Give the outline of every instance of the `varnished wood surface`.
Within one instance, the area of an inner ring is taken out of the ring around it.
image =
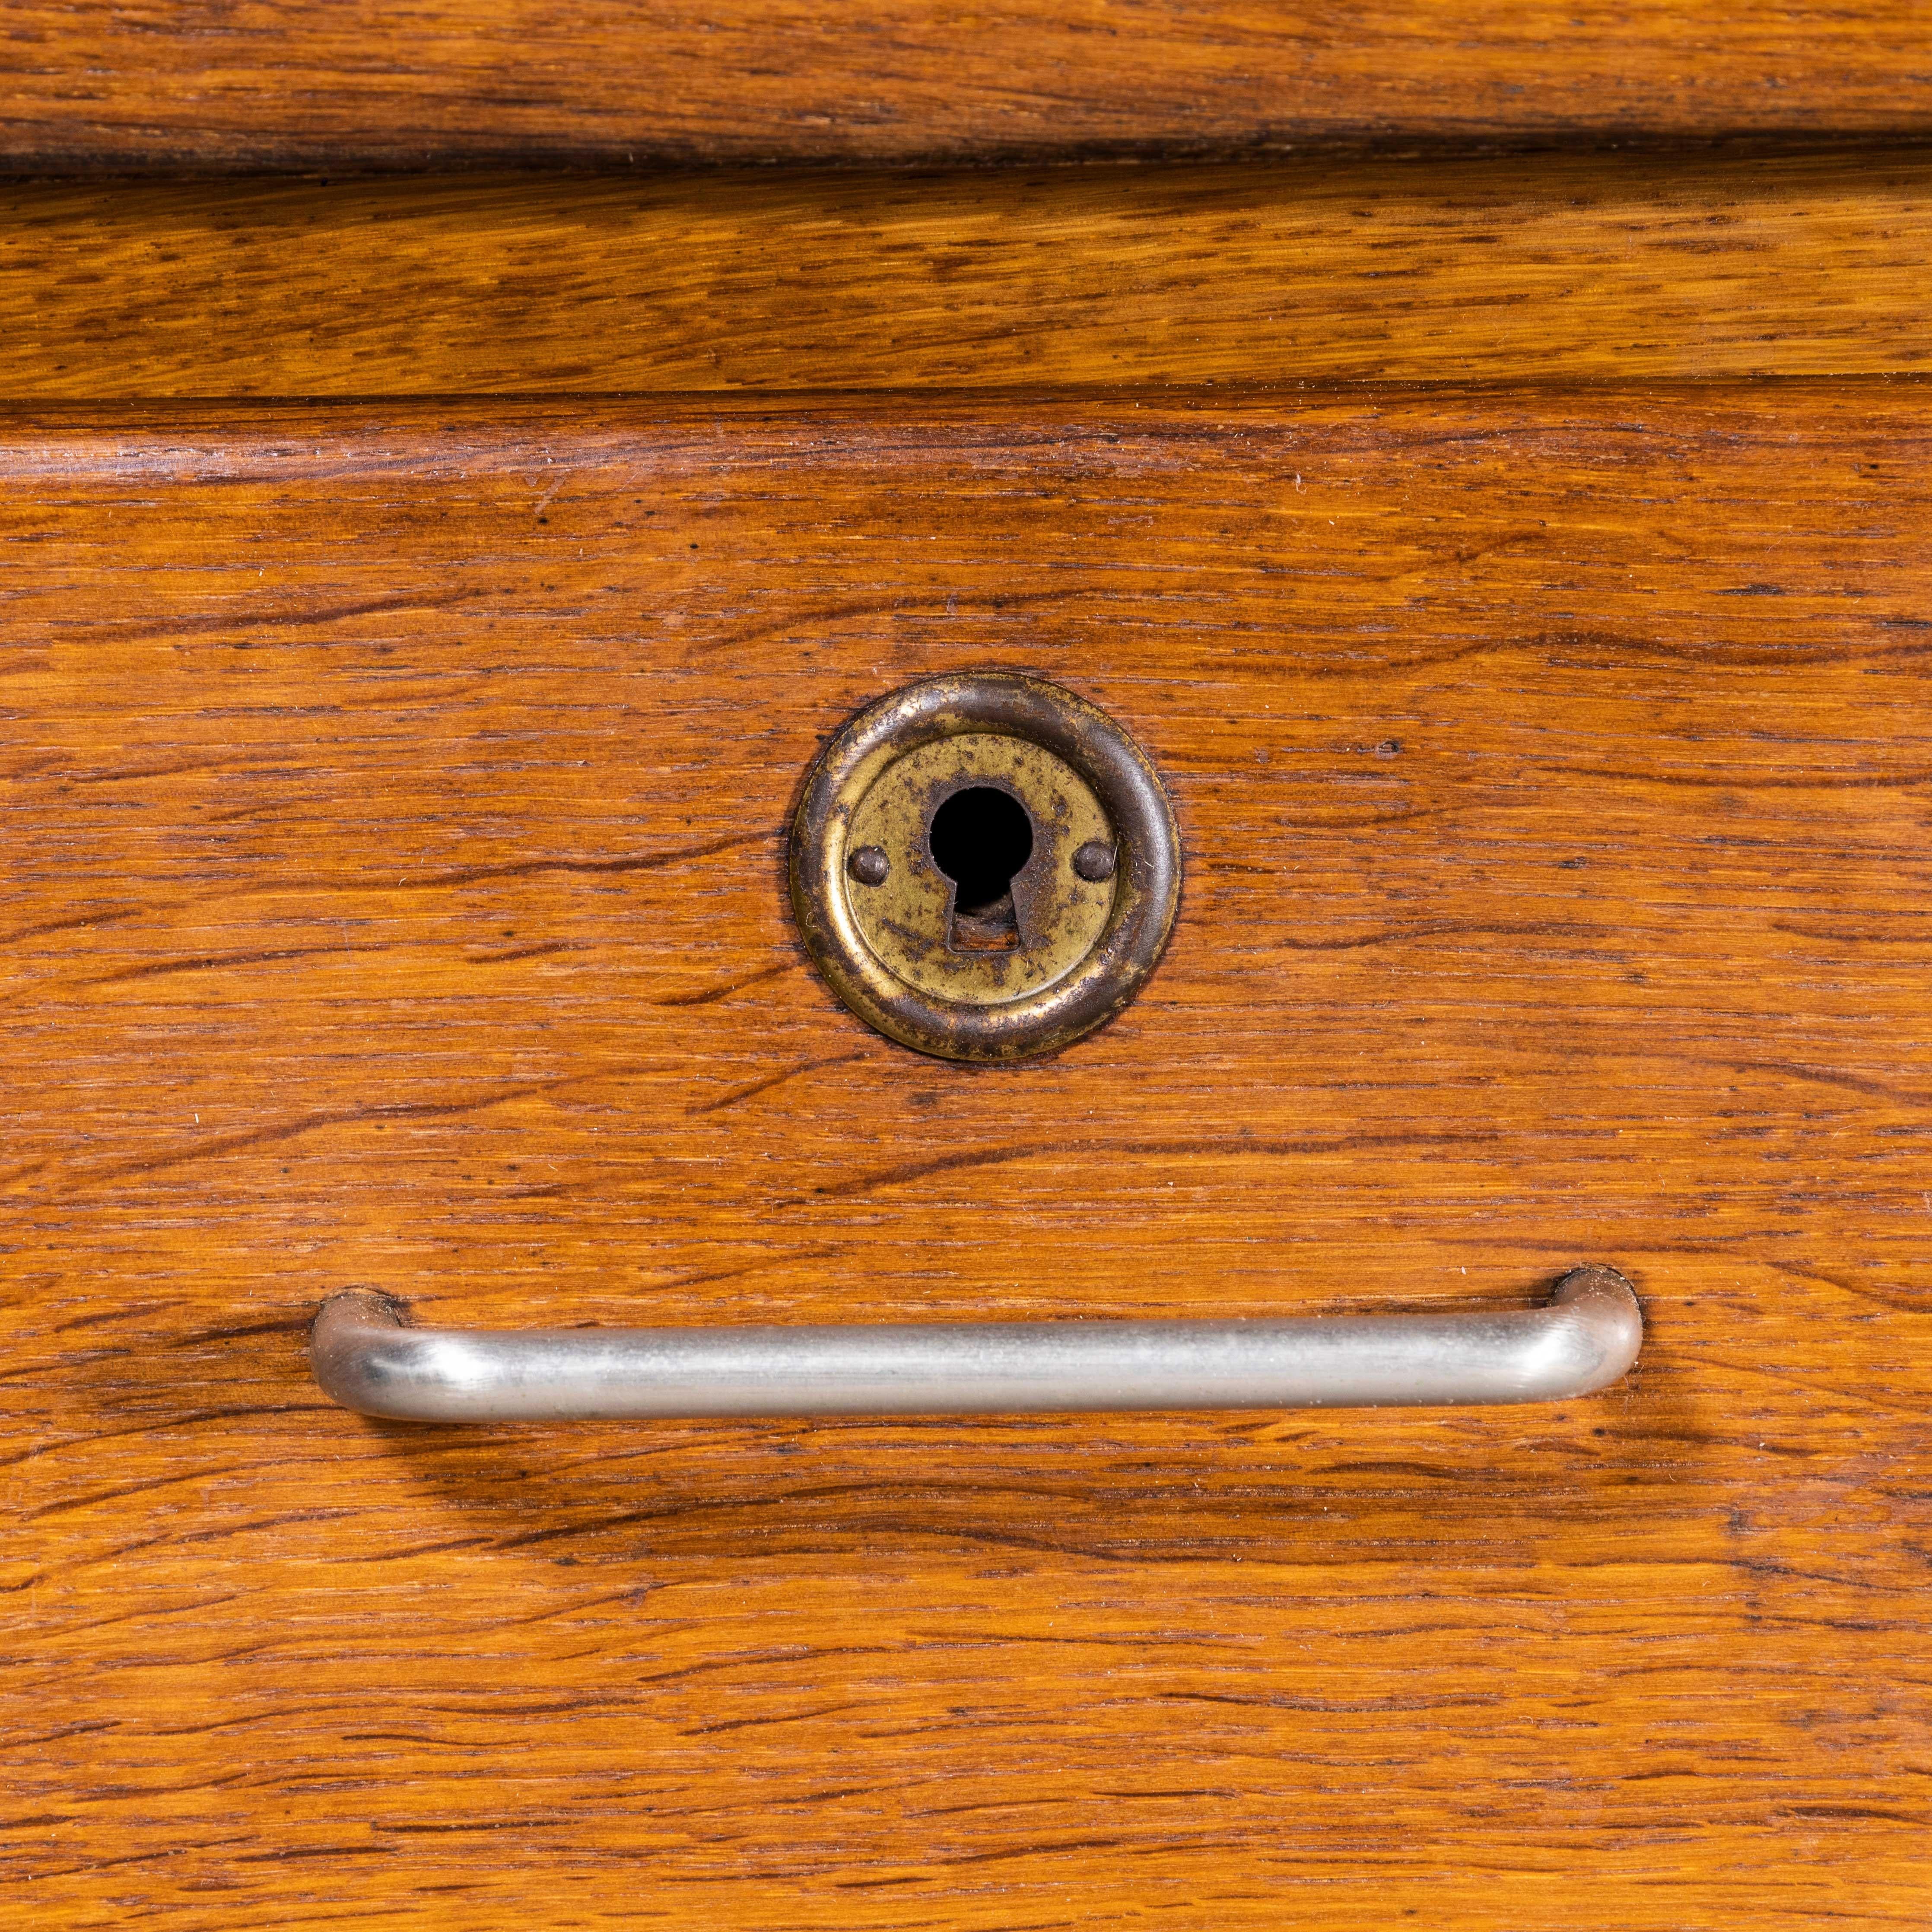
[[[944,174],[688,175],[646,182],[585,179],[14,187],[0,198],[0,396],[16,400],[1205,382],[1547,376],[1600,379],[1888,373],[1926,363],[1925,263],[1932,250],[1932,158],[1909,154],[1726,161],[1549,157],[1486,162],[1160,168],[1097,166]]]
[[[6,1169],[5,1849],[17,1922],[34,1927],[1054,1928],[1868,1928],[1917,1926],[1926,1900],[1928,1256],[1928,402],[1898,382],[1252,397],[976,398],[23,414],[4,424]],[[321,1404],[304,1374],[303,1326],[324,1293],[362,1282],[411,1297],[425,1320],[516,1323],[1239,1313],[1511,1304],[1587,1258],[1633,1274],[1651,1327],[1633,1380],[1589,1402],[1496,1412],[449,1430],[370,1424]],[[1189,860],[1175,944],[1148,994],[1114,1026],[1047,1064],[980,1072],[922,1060],[864,1032],[802,964],[784,908],[782,826],[805,763],[853,707],[922,672],[987,664],[1063,679],[1127,723],[1171,782]]]
[[[12,0],[0,13],[10,57],[0,100],[5,153],[22,169],[421,166],[451,160],[627,165],[652,160],[922,160],[1376,144],[1666,141],[1932,133],[1932,22],[1916,0],[1740,0],[1721,10],[1694,0],[1594,0],[1502,10],[1471,0],[1277,4],[1263,0],[1083,0],[964,10],[898,0],[830,10],[806,0],[719,0],[700,10],[657,0],[590,6],[577,0],[428,0],[404,10],[361,0],[321,7],[276,0],[136,9],[93,0]]]

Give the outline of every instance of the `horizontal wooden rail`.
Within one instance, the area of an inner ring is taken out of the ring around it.
[[[1417,165],[1095,167],[899,177],[864,172],[687,176],[652,181],[499,179],[14,187],[0,195],[0,398],[22,400],[824,388],[1379,380],[1635,380],[1896,373],[1928,366],[1922,265],[1932,249],[1932,154],[1740,161],[1572,158]]]
[[[900,163],[1215,150],[1879,136],[1932,132],[1932,14],[1909,0],[1844,0],[1830,8],[1776,0],[1576,0],[1561,7],[1499,8],[1480,0],[1254,5],[1250,0],[1012,0],[997,8],[934,7],[929,0],[881,0],[832,9],[804,0],[628,0],[626,4],[429,0],[401,10],[370,0],[142,8],[14,0],[4,9],[11,58],[0,85],[0,124],[13,164],[40,170],[421,167],[441,161],[622,166],[656,161],[820,160]]]

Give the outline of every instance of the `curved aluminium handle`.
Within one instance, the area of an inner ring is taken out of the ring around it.
[[[365,1414],[394,1419],[446,1421],[1336,1407],[1524,1402],[1576,1397],[1616,1382],[1636,1358],[1642,1318],[1630,1284],[1612,1268],[1592,1265],[1564,1274],[1544,1308],[1486,1313],[1267,1319],[488,1330],[412,1329],[397,1304],[376,1294],[346,1292],[325,1302],[314,1327],[310,1355],[316,1380],[333,1400]]]

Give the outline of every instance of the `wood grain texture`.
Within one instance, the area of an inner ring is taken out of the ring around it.
[[[1932,157],[1906,155],[1724,162],[1554,158],[1464,164],[1069,168],[998,173],[687,176],[664,179],[14,187],[0,197],[0,395],[18,400],[1162,382],[1545,376],[1599,379],[1889,373],[1926,364],[1925,262],[1932,253]]]
[[[4,600],[6,1222],[5,1848],[20,1922],[37,1928],[1876,1928],[1919,1924],[1927,1892],[1932,897],[1931,396],[1902,382],[1685,388],[850,400],[12,414],[0,439]],[[1244,1313],[1509,1304],[1588,1258],[1638,1280],[1651,1330],[1634,1380],[1592,1401],[1510,1412],[441,1430],[372,1424],[321,1404],[304,1374],[303,1327],[325,1292],[378,1284],[435,1320],[517,1323]],[[782,827],[806,762],[850,710],[922,673],[994,664],[1064,680],[1130,726],[1171,782],[1190,868],[1173,950],[1126,1016],[1051,1063],[981,1072],[920,1060],[861,1029],[803,964],[784,907]]]
[[[1263,0],[1053,0],[969,10],[894,0],[830,10],[805,0],[722,0],[700,10],[657,0],[593,7],[575,0],[428,0],[404,10],[363,0],[320,6],[253,0],[129,8],[107,0],[10,0],[0,16],[12,57],[0,104],[6,151],[17,169],[400,167],[473,161],[620,165],[645,160],[981,159],[1266,147],[1682,140],[1932,133],[1932,20],[1916,0],[1740,0],[1721,10],[1688,0],[1575,0],[1499,10],[1473,0],[1325,1],[1288,7]]]

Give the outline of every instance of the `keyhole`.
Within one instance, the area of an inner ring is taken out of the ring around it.
[[[1034,842],[1033,824],[1025,808],[1004,790],[978,785],[956,792],[941,805],[932,820],[928,839],[934,862],[956,885],[952,920],[947,943],[959,952],[1017,950],[1021,940],[1010,885],[1031,854]]]

